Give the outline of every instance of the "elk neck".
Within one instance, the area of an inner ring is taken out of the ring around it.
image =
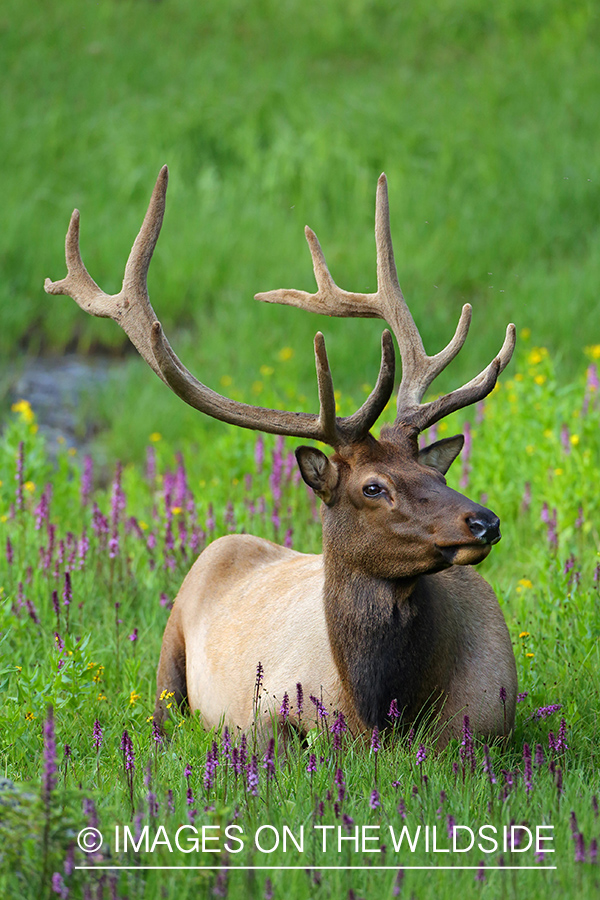
[[[406,721],[413,721],[420,711],[439,694],[436,661],[439,657],[437,650],[444,637],[435,613],[433,598],[427,575],[411,579],[386,579],[347,569],[324,546],[324,607],[331,648],[344,690],[362,726],[383,728],[389,723],[388,712],[394,698]]]

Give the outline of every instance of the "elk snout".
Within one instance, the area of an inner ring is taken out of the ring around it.
[[[486,510],[482,510],[476,514],[467,518],[467,523],[471,532],[475,538],[485,544],[496,544],[501,538],[499,517],[490,511]]]

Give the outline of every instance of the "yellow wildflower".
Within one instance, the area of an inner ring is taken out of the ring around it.
[[[530,633],[527,631],[522,631],[519,636],[519,638],[522,638],[530,636]]]
[[[595,345],[589,346],[584,349],[587,355],[594,359],[600,359],[600,343]]]
[[[68,455],[72,457],[76,455],[77,453],[77,449],[74,447],[70,447],[67,452],[68,452]]]
[[[540,385],[540,386],[544,384],[546,380],[546,376],[542,374],[539,374],[535,376],[534,380],[536,384]]]
[[[104,669],[104,665],[99,665],[97,670],[95,674],[94,673],[93,681],[97,683],[101,680]]]
[[[522,578],[524,579],[520,579],[518,583],[524,587],[525,588],[532,588],[533,586],[531,580],[526,578]]]
[[[19,673],[23,672],[22,671],[22,666],[15,666],[15,670]]]
[[[136,691],[131,691],[130,696],[130,700],[129,698],[130,705],[135,705],[138,700],[139,700],[141,695],[135,692]]]
[[[571,434],[570,438],[569,439],[571,444],[575,446],[579,444],[580,440],[580,436],[577,434]]]
[[[521,372],[517,372],[514,377],[514,380],[518,382],[524,381],[523,380],[524,376],[523,375]]]
[[[526,658],[534,658],[535,654],[530,652],[529,652],[525,654],[526,656]]]
[[[151,715],[147,717],[146,722],[148,723],[153,721],[154,717],[155,716]]]
[[[564,471],[563,469],[559,467],[554,469],[554,473],[557,477],[558,476],[562,475]]]
[[[520,335],[521,339],[526,340],[530,338],[531,334],[531,330],[529,327],[525,327],[521,329]]]
[[[222,377],[221,375],[220,382],[221,386],[226,387],[230,387],[233,382],[233,380],[231,376],[227,375],[223,375]]]
[[[537,365],[543,361],[548,356],[548,352],[547,348],[543,347],[534,347],[531,351],[528,356],[528,362],[532,365]]]
[[[13,404],[11,408],[13,412],[19,413],[23,422],[30,424],[34,421],[35,415],[28,400],[22,399]]]
[[[272,375],[274,371],[273,367],[264,364],[260,366],[260,374],[265,377]]]
[[[100,701],[106,700],[106,695],[99,693],[97,697],[97,700]]]
[[[153,443],[159,442],[162,438],[162,434],[158,432],[154,432],[149,435],[149,440]]]
[[[24,489],[28,492],[32,494],[35,489],[35,484],[33,481],[29,480],[24,483]]]
[[[291,359],[294,355],[294,350],[289,347],[284,347],[279,351],[278,356],[279,361],[287,361]]]
[[[25,716],[25,718],[27,721],[31,721],[35,719],[36,717],[33,712],[29,711],[28,711]]]
[[[171,508],[171,513],[174,515],[180,515],[182,511],[182,508],[177,506]]]

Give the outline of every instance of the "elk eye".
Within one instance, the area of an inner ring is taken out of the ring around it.
[[[363,487],[363,493],[365,497],[374,498],[380,496],[385,493],[385,489],[380,484],[376,483],[369,483]]]

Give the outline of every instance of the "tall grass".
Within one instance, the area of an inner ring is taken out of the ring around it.
[[[455,464],[450,482],[501,515],[503,539],[480,569],[496,590],[509,627],[517,661],[520,695],[515,732],[508,744],[487,747],[467,735],[437,755],[425,733],[383,735],[368,745],[354,744],[339,726],[336,738],[334,710],[303,747],[293,742],[272,765],[250,742],[244,763],[239,734],[228,747],[226,732],[204,732],[199,719],[174,712],[171,742],[158,742],[152,723],[154,675],[169,605],[188,566],[206,541],[238,529],[253,532],[305,551],[318,551],[320,540],[314,505],[289,460],[288,442],[222,429],[209,446],[192,441],[174,446],[154,434],[145,465],[111,463],[111,483],[105,490],[94,485],[89,463],[66,451],[52,467],[27,403],[18,405],[0,444],[0,626],[2,703],[0,714],[0,886],[5,896],[124,897],[340,897],[447,896],[518,897],[551,891],[582,899],[597,890],[599,697],[598,544],[600,452],[597,344],[567,390],[557,379],[552,356],[524,340],[516,372],[465,422],[461,415],[438,427],[438,436],[470,428],[473,452]],[[404,825],[413,841],[418,827],[437,827],[437,847],[448,847],[453,824],[472,827],[551,826],[553,854],[477,842],[471,851],[447,855],[426,850],[423,833],[415,851],[392,849]],[[155,837],[195,836],[190,827],[210,826],[218,853],[171,851]],[[254,832],[263,825],[263,847],[287,826],[297,838],[304,827],[305,846],[267,853],[252,845]],[[100,851],[87,855],[75,847],[79,831],[98,827],[105,838]],[[241,828],[245,844],[240,854],[225,851],[223,830],[229,823]],[[365,826],[380,842],[337,845],[337,826],[346,838]],[[156,871],[142,866],[222,866],[221,870]],[[410,866],[463,865],[473,868],[423,873]],[[325,852],[317,825],[334,826]],[[128,826],[138,849],[123,850],[124,827]],[[253,872],[238,866],[268,866]]]

